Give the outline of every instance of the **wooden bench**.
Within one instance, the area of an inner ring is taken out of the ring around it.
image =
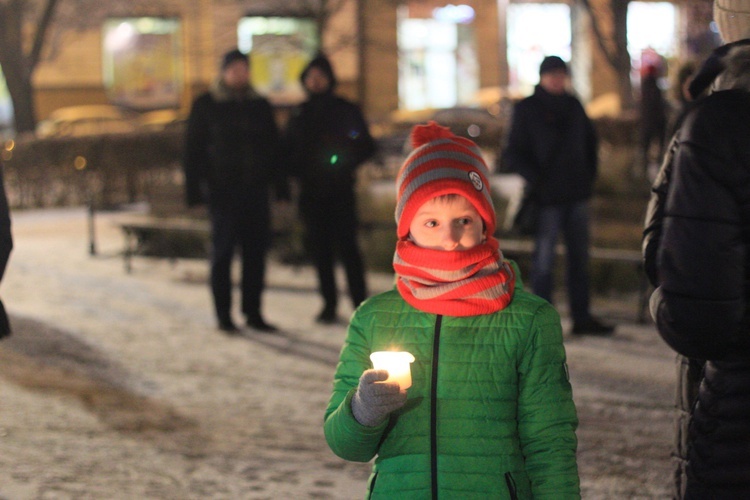
[[[639,250],[597,247],[592,247],[589,252],[590,258],[594,260],[632,265],[640,275],[639,298],[638,304],[637,319],[639,323],[645,323],[650,287],[646,276],[642,268],[642,255]],[[531,256],[534,249],[534,241],[530,239],[520,239],[506,238],[499,236],[500,248],[506,256]],[[565,246],[559,243],[556,247],[556,255],[565,256]]]
[[[154,253],[172,260],[186,256],[204,256],[208,255],[210,232],[209,221],[192,218],[144,216],[120,222],[119,226],[123,232],[125,239],[123,254],[126,273],[132,272],[132,257],[137,254]],[[186,246],[186,242],[198,242]]]
[[[638,265],[642,264],[642,256],[640,250],[596,247],[590,248],[590,258],[598,260],[628,263]],[[499,239],[501,250],[510,254],[515,254],[532,255],[534,247],[534,241],[529,239],[508,239],[501,236]],[[559,243],[556,248],[556,252],[559,257],[565,255],[565,246]]]
[[[123,253],[126,273],[132,272],[132,256],[149,252],[149,246],[158,246],[159,255],[174,260],[180,257],[185,257],[185,242],[189,240],[203,242],[202,254],[195,257],[208,255],[210,242],[210,225],[208,220],[182,217],[167,217],[143,216],[118,223],[125,236],[125,247]],[[632,265],[640,275],[639,297],[637,319],[639,323],[645,323],[649,292],[649,284],[642,267],[642,259],[641,252],[637,250],[612,248],[592,247],[590,251],[590,258],[594,260]],[[521,239],[507,238],[499,235],[500,248],[507,257],[531,256],[534,249],[534,242],[530,239]],[[381,230],[395,230],[394,224],[371,221],[363,221],[360,230],[365,234]],[[557,256],[565,256],[565,247],[561,244],[556,247]]]
[[[211,229],[210,222],[206,219],[185,217],[144,215],[117,223],[125,236],[123,255],[126,273],[132,272],[132,257],[136,255],[151,255],[169,259],[174,262],[177,258],[207,258],[210,253],[210,241]],[[272,228],[271,236],[278,245],[289,232],[278,228]]]

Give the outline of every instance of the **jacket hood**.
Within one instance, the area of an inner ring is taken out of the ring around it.
[[[750,91],[750,44],[734,47],[729,53],[725,64],[726,68],[717,79],[715,86],[716,90],[738,89]]]
[[[696,73],[689,86],[689,93],[694,100],[712,85],[713,90],[744,89],[750,91],[750,43],[750,39],[744,39],[718,47],[706,60]]]
[[[337,80],[333,71],[332,65],[327,57],[323,54],[319,54],[310,61],[300,75],[300,80],[303,84],[304,88],[304,79],[311,68],[316,67],[326,74],[331,82],[328,90],[329,92],[333,91],[337,84]]]

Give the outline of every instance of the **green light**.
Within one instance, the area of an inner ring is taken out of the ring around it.
[[[330,160],[331,165],[333,165],[337,163],[338,159],[338,155],[333,154]]]

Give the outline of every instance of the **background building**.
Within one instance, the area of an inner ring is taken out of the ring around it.
[[[505,95],[516,96],[529,94],[538,77],[538,65],[545,55],[556,54],[571,62],[575,89],[585,102],[618,89],[617,77],[606,61],[591,28],[591,18],[580,3],[494,0],[404,0],[306,0],[288,1],[156,0],[147,8],[139,4],[129,9],[119,8],[100,25],[82,30],[66,30],[33,75],[40,121],[62,106],[109,103],[140,111],[169,108],[185,113],[192,99],[217,76],[217,62],[225,51],[237,46],[252,55],[254,85],[281,108],[303,98],[297,77],[308,59],[321,48],[330,55],[341,83],[340,92],[361,103],[371,121],[387,120],[394,111],[482,104]],[[702,57],[718,40],[708,29],[711,1],[697,0],[684,3],[631,1],[628,10],[628,46],[636,85],[641,58],[657,52],[675,70],[681,60]],[[7,92],[0,84],[0,121],[9,119]],[[594,11],[607,12],[607,0],[592,0]],[[608,30],[605,15],[599,22]]]

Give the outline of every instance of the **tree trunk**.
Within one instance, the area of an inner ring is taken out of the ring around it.
[[[580,0],[590,16],[595,38],[602,53],[616,74],[619,98],[623,110],[630,109],[635,105],[630,77],[631,65],[630,56],[627,49],[627,13],[630,0],[610,0],[607,4],[609,8],[601,11],[608,11],[611,22],[610,34],[606,33],[602,25],[606,22],[599,17],[605,15],[592,8],[590,0]]]
[[[31,38],[32,43],[29,52],[24,51],[24,40],[30,39],[24,31],[25,20],[24,16],[30,5],[24,0],[10,0],[6,2],[0,2],[0,62],[14,109],[15,129],[17,133],[33,132],[36,127],[36,115],[34,91],[32,81],[32,76],[39,59],[45,40],[47,31],[52,21],[59,0],[45,0],[41,10],[41,14],[34,24],[36,29]]]
[[[31,72],[24,53],[22,44],[23,38],[22,28],[23,24],[23,3],[18,1],[12,1],[6,4],[0,4],[0,62],[14,109],[15,131],[19,133],[34,131],[36,123],[33,90],[31,83]]]
[[[13,77],[19,74],[10,68],[5,72],[6,65],[3,64],[7,85],[13,106],[14,112],[14,120],[16,133],[33,132],[36,127],[36,117],[34,99],[34,94],[30,79],[21,79]]]
[[[614,69],[616,73],[618,82],[618,91],[622,108],[624,110],[631,109],[634,105],[634,99],[630,77],[631,69],[631,61],[627,46],[627,16],[629,0],[611,0],[610,4],[612,10],[614,49]]]

